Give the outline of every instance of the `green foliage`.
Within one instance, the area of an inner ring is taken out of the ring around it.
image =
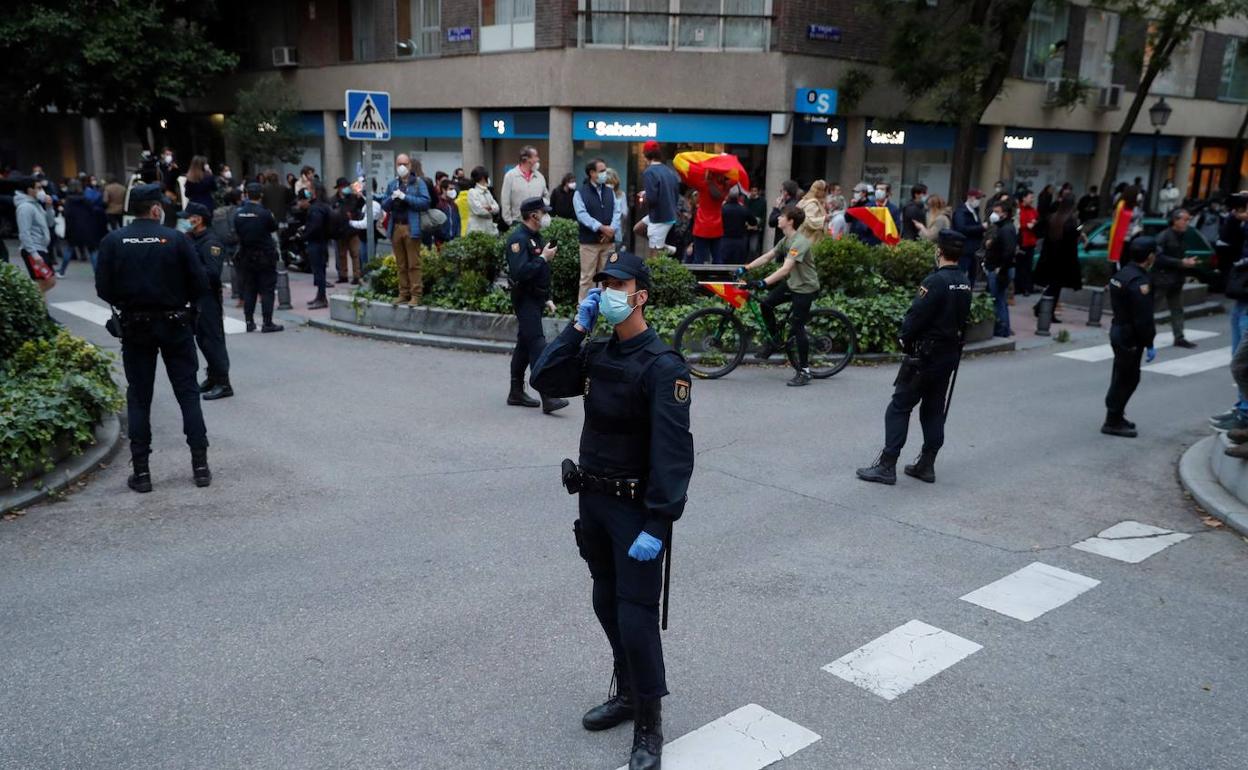
[[[225,128],[226,135],[235,142],[241,154],[255,167],[272,162],[297,163],[302,155],[302,146],[307,142],[298,124],[298,101],[294,90],[286,86],[278,75],[266,75],[255,82],[251,87],[240,90],[236,96],[236,111],[226,119]]]
[[[442,257],[456,265],[461,270],[469,270],[482,275],[492,282],[498,277],[505,263],[505,255],[502,254],[504,242],[500,237],[481,232],[473,232],[447,242],[442,249]]]
[[[936,250],[933,243],[923,240],[903,240],[893,247],[882,245],[874,246],[875,261],[881,276],[894,285],[909,288],[917,287],[934,268]]]
[[[843,293],[838,293],[818,301],[817,306],[832,306],[848,315],[857,332],[858,351],[865,353],[892,353],[900,350],[897,338],[901,322],[913,298],[913,292],[897,288],[871,296],[849,296]]]
[[[93,429],[101,418],[120,409],[124,401],[111,375],[111,356],[64,330],[52,337],[29,340],[19,347],[0,371],[0,468],[4,468],[2,482],[15,485],[28,473],[51,471],[54,451],[60,445],[75,453],[93,441]]]
[[[837,85],[837,92],[838,112],[845,114],[852,113],[874,84],[874,79],[870,71],[857,67],[851,67],[845,71]]]
[[[382,299],[392,299],[398,297],[398,278],[394,254],[388,254],[379,260],[374,258],[369,261],[364,283],[367,291],[375,298]],[[429,273],[429,266],[424,264],[426,281]]]
[[[673,258],[663,256],[647,260],[651,273],[652,283],[649,293],[649,305],[661,307],[670,307],[692,303],[697,295],[697,280],[691,271],[682,263]]]
[[[161,110],[175,110],[185,98],[201,95],[214,78],[235,68],[238,56],[216,47],[204,25],[215,13],[215,3],[160,3],[149,0],[63,0],[57,3],[7,2],[0,17],[0,57],[5,63],[5,76],[0,79],[0,105],[7,110],[41,111],[53,105],[62,113],[77,113],[92,117],[104,111],[121,116],[145,116]]]
[[[886,283],[878,271],[878,263],[881,253],[852,236],[839,239],[824,238],[815,245],[812,253],[823,292],[842,292],[850,296],[864,296],[873,295],[886,288]]]
[[[552,272],[552,283],[551,287],[552,299],[558,304],[575,303],[578,295],[580,270],[579,245],[577,234],[577,226],[574,221],[555,217],[541,233],[548,242],[554,242],[557,246],[557,252],[551,264]]]
[[[55,333],[55,327],[48,318],[40,290],[24,271],[10,263],[0,263],[0,362],[7,361],[27,340],[49,337]]]
[[[1089,93],[1094,88],[1095,84],[1070,73],[1064,73],[1057,88],[1045,105],[1050,108],[1062,108],[1072,113],[1075,108],[1086,102]]]

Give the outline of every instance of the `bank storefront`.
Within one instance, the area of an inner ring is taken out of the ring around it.
[[[644,143],[653,139],[660,143],[669,162],[676,153],[690,150],[737,155],[753,182],[761,187],[764,181],[770,121],[769,115],[732,115],[712,113],[671,113],[574,111],[572,133],[574,153],[573,172],[582,177],[585,164],[591,159],[600,158],[619,173],[626,192],[631,196],[637,191],[646,163],[641,151]]]
[[[823,179],[829,182],[841,182],[842,157],[846,134],[846,124],[843,118],[799,114],[794,117],[793,129],[792,178],[798,182],[802,189],[807,189],[814,180]]]
[[[419,161],[426,177],[432,179],[436,171],[442,170],[449,174],[462,165],[462,120],[460,111],[412,111],[396,110],[391,115],[391,140],[387,142],[372,142],[371,157],[363,157],[363,142],[344,142],[344,164],[350,178],[362,172],[374,174],[380,186],[394,176],[394,161],[398,154],[406,153],[415,161]],[[345,139],[345,115],[338,112],[338,136]],[[323,177],[332,185],[334,178]]]
[[[895,202],[908,200],[911,186],[921,183],[927,186],[929,193],[948,199],[952,170],[952,159],[957,131],[955,126],[915,123],[906,123],[899,126],[870,121],[863,139],[865,147],[863,180],[872,185],[887,181],[892,187],[892,197]],[[982,127],[977,135],[976,152],[980,154],[984,150],[985,134]]]
[[[549,157],[549,136],[550,114],[548,109],[534,110],[484,110],[480,112],[480,133],[483,143],[484,165],[489,171],[497,192],[501,187],[503,174],[518,163],[521,149],[530,145],[537,149],[541,158],[545,159],[544,168],[548,168],[553,164]],[[551,190],[559,186],[561,179],[548,178],[547,183]],[[465,174],[469,175],[472,169],[465,169]]]
[[[1090,184],[1098,184],[1100,180],[1088,180],[1091,160],[1096,148],[1097,138],[1096,133],[1065,131],[1024,129],[1009,127],[1005,131],[1001,178],[1010,192],[1021,184],[1038,193],[1047,185],[1053,185],[1055,189],[1069,181],[1077,195],[1083,194]]]

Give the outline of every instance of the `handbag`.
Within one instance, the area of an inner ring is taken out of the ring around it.
[[[435,233],[443,227],[447,221],[447,217],[446,213],[436,207],[431,207],[424,211],[420,212],[420,225],[422,233],[427,234]]]

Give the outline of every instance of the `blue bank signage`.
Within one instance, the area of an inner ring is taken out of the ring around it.
[[[537,111],[481,111],[480,116],[480,130],[482,139],[544,139],[549,137],[549,110],[539,110]]]
[[[835,114],[837,105],[837,91],[833,89],[798,88],[795,93],[794,112],[801,114],[829,115]]]
[[[769,117],[764,115],[749,115],[702,113],[638,113],[578,111],[573,114],[573,139],[579,141],[601,141],[642,142],[652,139],[662,142],[719,143],[765,145],[769,140]]]

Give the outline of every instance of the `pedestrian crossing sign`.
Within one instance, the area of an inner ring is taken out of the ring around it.
[[[347,139],[365,141],[390,141],[391,134],[390,94],[385,92],[346,90],[346,120],[345,131]]]

